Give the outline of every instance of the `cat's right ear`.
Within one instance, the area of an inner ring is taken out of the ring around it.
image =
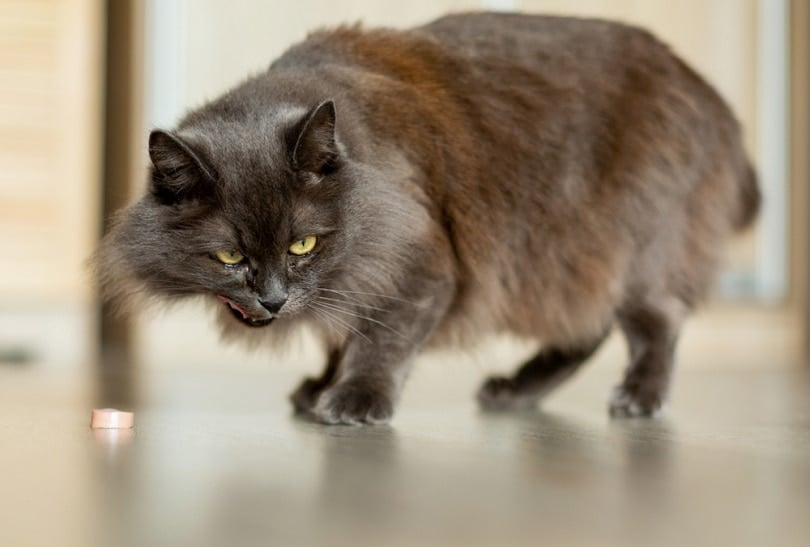
[[[153,165],[151,192],[162,202],[168,204],[172,204],[200,196],[202,191],[214,180],[211,172],[197,155],[178,137],[166,131],[160,130],[155,130],[150,133],[149,140],[149,155]]]

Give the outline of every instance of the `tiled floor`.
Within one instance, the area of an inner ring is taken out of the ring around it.
[[[513,415],[486,415],[477,410],[470,397],[481,375],[451,367],[418,368],[407,388],[400,410],[391,427],[366,429],[322,426],[292,419],[284,396],[298,379],[288,369],[263,371],[239,369],[148,371],[139,378],[135,432],[91,432],[86,424],[98,393],[86,374],[67,375],[37,368],[0,369],[0,546],[71,546],[392,545],[810,545],[810,375],[794,370],[762,367],[749,370],[682,370],[667,418],[654,421],[609,421],[604,405],[616,371],[588,369],[546,403],[542,412]]]

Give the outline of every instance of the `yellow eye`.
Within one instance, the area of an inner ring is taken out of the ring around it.
[[[300,240],[293,242],[289,248],[289,251],[291,254],[299,256],[304,255],[312,251],[316,244],[317,240],[316,236],[308,236]]]
[[[223,263],[227,265],[234,265],[238,264],[243,261],[245,257],[237,251],[233,250],[227,251],[218,251],[215,255],[218,260]]]

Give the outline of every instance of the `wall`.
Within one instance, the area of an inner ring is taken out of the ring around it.
[[[99,228],[98,216],[101,96],[101,2],[96,0],[53,0],[36,2],[10,1],[0,2],[0,250],[0,351],[31,353],[33,358],[55,362],[84,361],[91,355],[92,311],[92,288],[83,261],[92,253]]]

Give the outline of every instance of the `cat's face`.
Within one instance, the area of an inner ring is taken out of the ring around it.
[[[335,111],[332,101],[321,104],[288,128],[278,129],[266,139],[239,139],[241,135],[223,130],[217,134],[152,132],[149,145],[153,168],[152,192],[134,207],[120,227],[117,242],[134,277],[154,293],[169,296],[203,295],[219,302],[238,321],[253,328],[267,325],[278,317],[301,315],[342,262],[346,244],[342,221],[342,184],[339,175],[341,160],[334,134]]]
[[[339,203],[325,198],[324,192],[300,187],[298,181],[291,181],[286,185],[277,185],[273,200],[256,200],[237,192],[223,198],[196,227],[204,243],[197,250],[195,259],[184,266],[185,274],[194,279],[203,274],[207,287],[204,291],[216,296],[235,318],[252,327],[268,325],[275,317],[296,315],[304,311],[342,259],[344,246]],[[166,237],[176,237],[170,230]]]

